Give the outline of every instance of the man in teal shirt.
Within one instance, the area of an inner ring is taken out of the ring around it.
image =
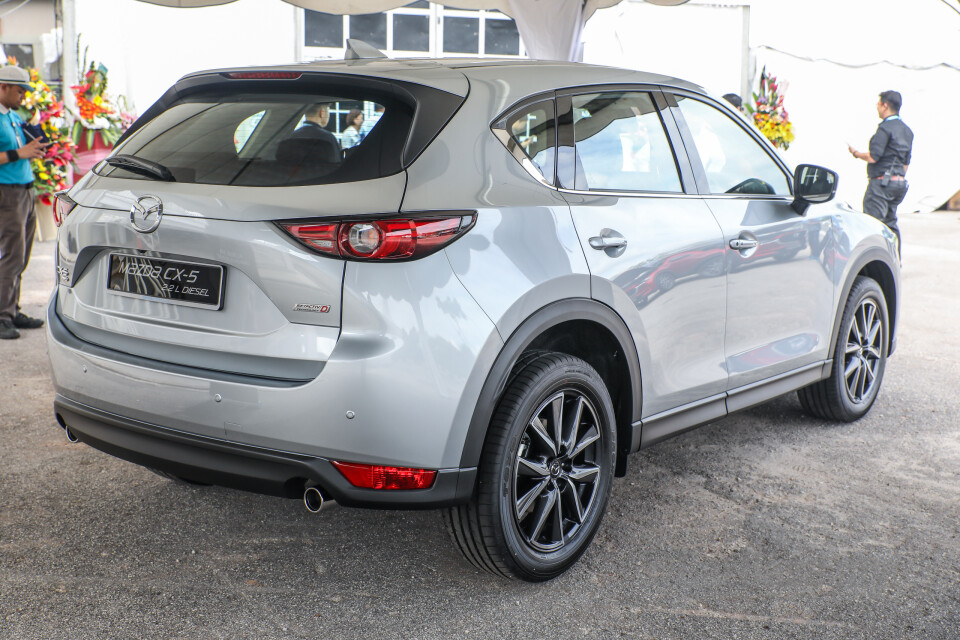
[[[36,220],[34,208],[33,176],[30,159],[43,157],[46,145],[24,133],[24,122],[15,111],[21,106],[27,91],[31,90],[29,72],[13,65],[0,68],[0,339],[14,339],[20,336],[19,329],[41,328],[43,321],[26,315],[19,310],[21,276],[28,264],[36,229]]]

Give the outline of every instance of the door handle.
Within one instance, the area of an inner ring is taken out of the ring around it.
[[[729,247],[735,250],[742,251],[756,248],[759,243],[756,239],[736,238],[729,241]]]
[[[627,241],[624,237],[606,236],[597,236],[589,238],[589,243],[592,248],[599,250],[623,248],[627,246]]]

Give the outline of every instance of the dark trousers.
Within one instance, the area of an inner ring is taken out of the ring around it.
[[[34,193],[32,188],[25,188],[19,185],[0,185],[0,319],[13,319],[19,307],[21,277],[29,261],[36,228]]]
[[[884,223],[894,232],[898,240],[898,252],[901,237],[897,222],[897,207],[903,200],[908,188],[907,180],[891,180],[887,186],[882,186],[880,179],[870,179],[863,200],[863,210]]]

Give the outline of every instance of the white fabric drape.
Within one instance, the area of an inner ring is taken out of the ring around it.
[[[227,4],[236,0],[139,0],[152,4],[169,7],[190,8],[206,7],[211,6]]]
[[[536,0],[509,0],[510,9],[504,12],[514,18],[529,57],[535,59],[577,61],[581,59],[581,34],[586,21],[597,9],[617,4],[621,0]]]
[[[521,38],[530,58],[574,61],[580,59],[580,38],[587,19],[598,9],[618,4],[622,0],[440,0],[445,6],[464,9],[492,9],[501,11],[515,20]],[[284,0],[289,3],[302,8],[336,14],[358,14],[377,13],[409,4],[410,0]],[[177,7],[194,7],[224,4],[235,0],[140,0],[159,5]],[[684,2],[687,0],[655,0],[659,2]]]
[[[446,7],[466,9],[496,9],[514,18],[529,58],[578,61],[580,55],[580,38],[585,21],[598,9],[618,4],[621,0],[440,0]],[[338,14],[371,13],[387,10],[408,4],[410,0],[284,0],[302,8]]]

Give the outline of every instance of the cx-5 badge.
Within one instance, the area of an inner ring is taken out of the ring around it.
[[[163,209],[162,201],[158,197],[151,195],[148,195],[139,197],[130,210],[130,219],[131,223],[138,232],[145,233],[151,233],[157,229],[161,221]]]

